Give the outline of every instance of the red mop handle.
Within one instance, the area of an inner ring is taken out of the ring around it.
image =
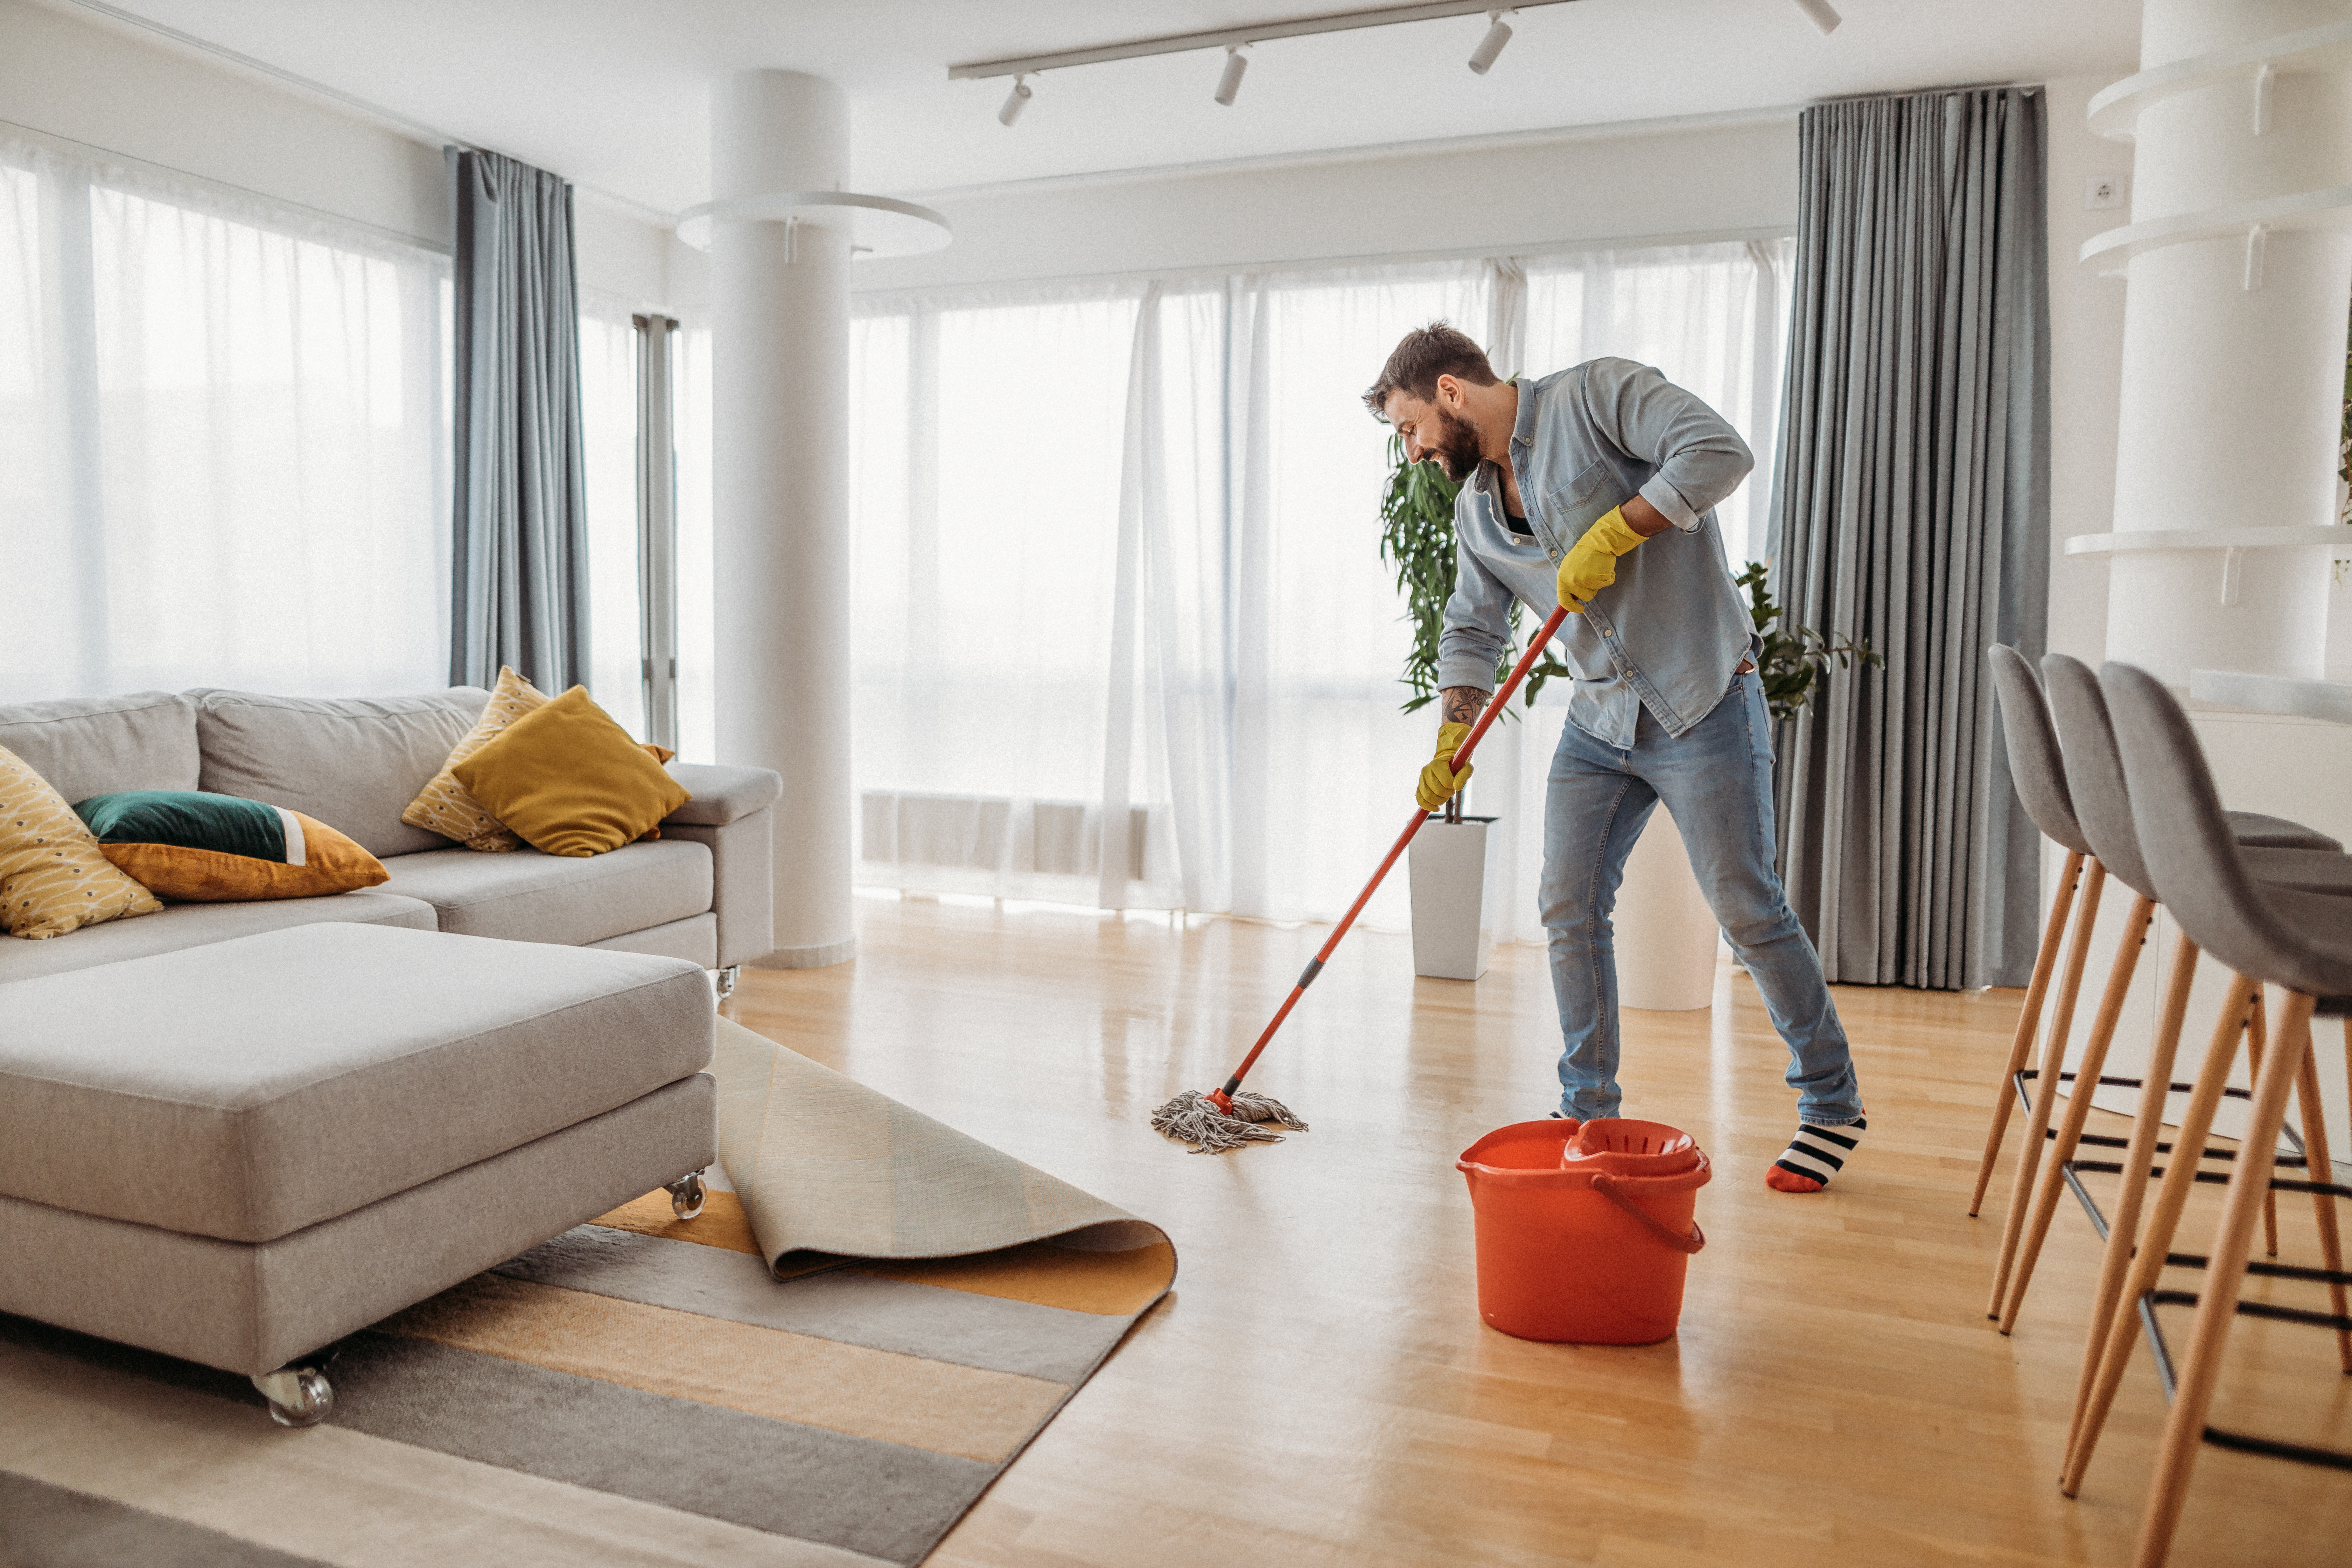
[[[1228,1100],[1301,997],[1318,975],[1431,812],[1416,810],[1370,879],[1302,974],[1241,1064],[1213,1100]],[[1549,616],[1451,759],[1448,770],[1458,773],[1570,613],[1561,605]]]

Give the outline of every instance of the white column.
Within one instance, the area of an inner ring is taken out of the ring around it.
[[[2352,75],[2340,50],[2294,51],[2292,35],[2346,18],[2332,0],[2146,0],[2141,76],[2100,129],[2136,141],[2131,227],[2151,237],[2129,259],[2114,527],[2118,537],[2148,531],[2227,531],[2331,523],[2348,301],[2352,301],[2352,238],[2338,220],[2276,214],[2269,224],[2231,220],[2231,209],[2352,185]],[[2319,677],[2324,657],[2330,571],[2322,544],[2228,550],[2221,540],[2160,552],[2119,548],[2112,559],[2106,655],[2148,668],[2177,687],[2197,668]],[[2169,244],[2157,226],[2170,221],[2209,235]],[[2179,91],[2159,74],[2174,68],[2190,83]]]
[[[852,919],[847,497],[847,351],[849,238],[845,216],[782,222],[718,219],[713,229],[714,339],[713,467],[717,746],[721,762],[776,769],[784,784],[775,812],[775,952],[762,963],[769,967],[810,967],[843,962],[855,955]],[[713,195],[716,201],[840,189],[847,173],[847,99],[837,84],[794,71],[740,71],[717,86],[713,108]]]

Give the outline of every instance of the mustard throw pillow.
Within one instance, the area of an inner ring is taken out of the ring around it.
[[[84,823],[58,792],[13,752],[0,746],[0,929],[20,938],[47,939],[116,918],[160,911],[164,907],[148,889],[112,865]]]
[[[457,781],[452,770],[517,721],[548,703],[547,696],[509,667],[502,667],[493,692],[478,723],[451,752],[439,772],[402,814],[402,822],[452,838],[472,849],[494,852],[518,850],[523,842]]]
[[[76,804],[74,810],[93,833],[108,860],[161,897],[184,901],[237,901],[322,896],[383,884],[389,875],[378,858],[351,838],[302,813],[223,794],[168,791],[108,793]]]
[[[649,833],[665,817],[687,802],[691,795],[589,698],[585,688],[577,686],[516,721],[451,770],[457,781],[498,820],[538,849],[555,856],[583,857],[609,851]]]

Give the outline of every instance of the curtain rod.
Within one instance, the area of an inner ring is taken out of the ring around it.
[[[1187,268],[885,285],[852,291],[852,313],[873,306],[929,296],[1017,291],[1026,289],[1055,290],[1097,285],[1178,284],[1235,277],[1270,276],[1459,262],[1500,262],[1622,249],[1651,249],[1793,239],[1791,226],[1767,226],[1599,238],[1310,258],[1275,262],[1215,264]]]
[[[259,205],[365,233],[379,238],[446,258],[451,250],[446,240],[420,236],[236,183],[196,173],[1,117],[0,130],[16,132],[36,144],[47,143],[110,160],[151,176],[161,176],[236,195]]]

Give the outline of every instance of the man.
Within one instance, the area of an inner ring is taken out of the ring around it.
[[[1606,357],[1534,381],[1501,383],[1475,342],[1441,321],[1403,338],[1364,401],[1399,433],[1409,459],[1434,458],[1456,482],[1457,580],[1438,649],[1444,724],[1416,793],[1422,807],[1435,811],[1471,774],[1447,765],[1492,690],[1514,596],[1541,618],[1563,603],[1573,612],[1559,636],[1575,679],[1549,781],[1541,906],[1564,1044],[1560,1114],[1583,1119],[1618,1116],[1620,1039],[1611,912],[1627,856],[1655,805],[1665,803],[1716,918],[1753,979],[1792,1058],[1786,1079],[1799,1092],[1799,1132],[1765,1176],[1780,1192],[1821,1192],[1856,1150],[1866,1126],[1847,1041],[1824,983],[1818,956],[1790,909],[1775,870],[1770,724],[1753,659],[1760,646],[1726,564],[1713,509],[1750,470],[1753,458],[1737,433],[1716,412],[1651,368]]]

